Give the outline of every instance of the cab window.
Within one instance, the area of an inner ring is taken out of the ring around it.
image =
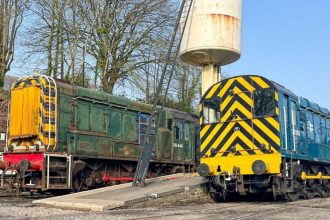
[[[175,127],[175,134],[176,140],[181,140],[182,138],[182,131],[183,127],[182,123],[178,122],[176,122]]]
[[[221,114],[220,113],[220,100],[205,100],[203,104],[203,123],[216,123],[220,121]]]
[[[189,133],[190,135],[189,130],[189,124],[188,123],[184,123],[184,138],[185,140],[189,140]]]
[[[253,95],[254,99],[254,116],[258,117],[269,116],[274,115],[275,111],[275,94],[274,89],[262,89],[264,90],[260,90],[254,91]]]

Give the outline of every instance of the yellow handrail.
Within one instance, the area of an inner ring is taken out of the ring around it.
[[[302,180],[311,180],[316,179],[325,180],[329,180],[330,178],[330,176],[323,175],[322,172],[320,172],[316,175],[308,175],[304,172],[302,172],[301,177]]]

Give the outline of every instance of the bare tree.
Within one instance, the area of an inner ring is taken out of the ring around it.
[[[72,83],[85,86],[92,80],[94,89],[101,86],[102,90],[109,93],[113,93],[114,87],[120,85],[123,90],[128,87],[140,92],[142,100],[148,103],[152,102],[155,91],[158,86],[159,76],[164,64],[164,59],[168,46],[168,42],[177,16],[178,4],[176,0],[83,0],[31,0],[30,12],[32,12],[25,35],[24,45],[28,51],[27,55],[29,59],[36,58],[45,69],[43,73],[68,80]],[[171,86],[168,103],[186,111],[192,111],[199,93],[199,83],[200,77],[198,69],[175,63],[170,65],[175,65],[175,72]],[[19,0],[1,2],[2,8],[8,8],[8,3],[12,4],[10,12],[17,16],[2,16],[1,22],[2,32],[10,32],[5,24],[10,19],[9,26],[16,27],[14,32],[15,36],[20,23],[22,10],[14,10],[18,5]],[[1,55],[0,62],[5,57],[13,57],[13,52],[6,56]],[[14,44],[9,44],[13,51]]]
[[[93,80],[95,89],[101,84],[102,90],[112,94],[115,85],[119,82],[127,79],[139,69],[152,62],[157,62],[153,59],[146,59],[149,50],[164,45],[157,45],[157,41],[169,35],[166,29],[173,24],[173,20],[176,16],[176,6],[173,1],[163,0],[156,1],[150,0],[116,0],[112,1],[106,0],[33,0],[31,10],[37,18],[28,31],[28,37],[24,44],[29,50],[29,56],[33,55],[45,60],[47,64],[47,74],[66,79],[76,84],[86,85],[85,80]]]
[[[183,111],[190,112],[195,112],[200,98],[201,89],[200,88],[201,72],[200,68],[189,65],[186,65],[178,61],[174,63],[169,65],[174,65],[174,73],[170,85],[169,93],[165,102],[167,107],[175,108]],[[153,99],[153,96],[158,85],[157,84],[159,80],[159,72],[161,71],[163,63],[161,57],[158,62],[152,62],[142,68],[135,74],[130,77],[130,84],[136,88],[140,93],[142,97],[138,100],[148,103],[152,103]],[[163,89],[164,91],[169,79],[165,79],[165,84]],[[163,93],[159,95],[163,98],[165,90]]]
[[[184,64],[179,64],[177,67],[176,73],[174,76],[174,81],[173,85],[174,91],[172,89],[172,93],[176,95],[177,101],[177,109],[188,112],[195,112],[200,98],[201,90],[200,82],[201,80],[201,71],[198,67],[191,66]]]
[[[80,14],[79,17],[84,23],[83,30],[85,30],[82,36],[82,41],[86,42],[87,51],[96,61],[96,69],[100,74],[102,89],[108,93],[112,93],[116,83],[121,80],[126,79],[138,69],[147,64],[143,52],[151,46],[154,40],[165,34],[161,31],[171,24],[171,17],[172,5],[170,1],[166,0],[123,0],[111,1],[103,0],[97,1],[91,0],[79,1]]]
[[[41,57],[47,61],[46,74],[56,77],[64,78],[65,69],[68,68],[68,62],[65,56],[68,42],[67,36],[66,17],[69,0],[31,0],[31,5],[30,10],[35,18],[36,18],[30,28],[27,29],[26,35],[31,37],[26,38],[24,44],[28,49],[27,57],[31,55]]]
[[[149,50],[145,50],[144,53],[146,53],[143,57],[145,65],[143,65],[135,70],[134,74],[130,74],[127,85],[135,87],[141,95],[140,100],[145,102],[151,104],[153,100],[153,96],[156,92],[156,91],[160,77],[164,62],[163,61],[165,55],[165,51],[166,47],[160,47],[161,43],[156,46],[151,46]],[[167,79],[164,80],[167,81]]]
[[[10,66],[14,59],[15,46],[15,42],[17,34],[18,29],[22,22],[23,18],[23,14],[25,7],[26,2],[23,0],[1,0],[0,3],[0,88],[3,88],[5,74],[10,70]]]

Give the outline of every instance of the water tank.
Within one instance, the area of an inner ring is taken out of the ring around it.
[[[193,2],[189,17],[188,18],[186,28],[183,34],[182,42],[180,48],[180,58],[183,62],[194,65],[201,66],[208,64],[213,64],[221,66],[234,62],[240,58],[241,50],[241,22],[242,0],[192,0]],[[186,14],[183,14],[182,24],[185,19]]]

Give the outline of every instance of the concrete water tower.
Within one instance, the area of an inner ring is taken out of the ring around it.
[[[220,80],[220,67],[224,65],[232,63],[240,58],[241,50],[241,22],[242,0],[191,0],[193,1],[191,10],[188,18],[186,27],[182,37],[182,42],[180,46],[180,59],[186,63],[202,67],[202,94],[204,94],[209,87]],[[181,20],[184,22],[185,18]]]

